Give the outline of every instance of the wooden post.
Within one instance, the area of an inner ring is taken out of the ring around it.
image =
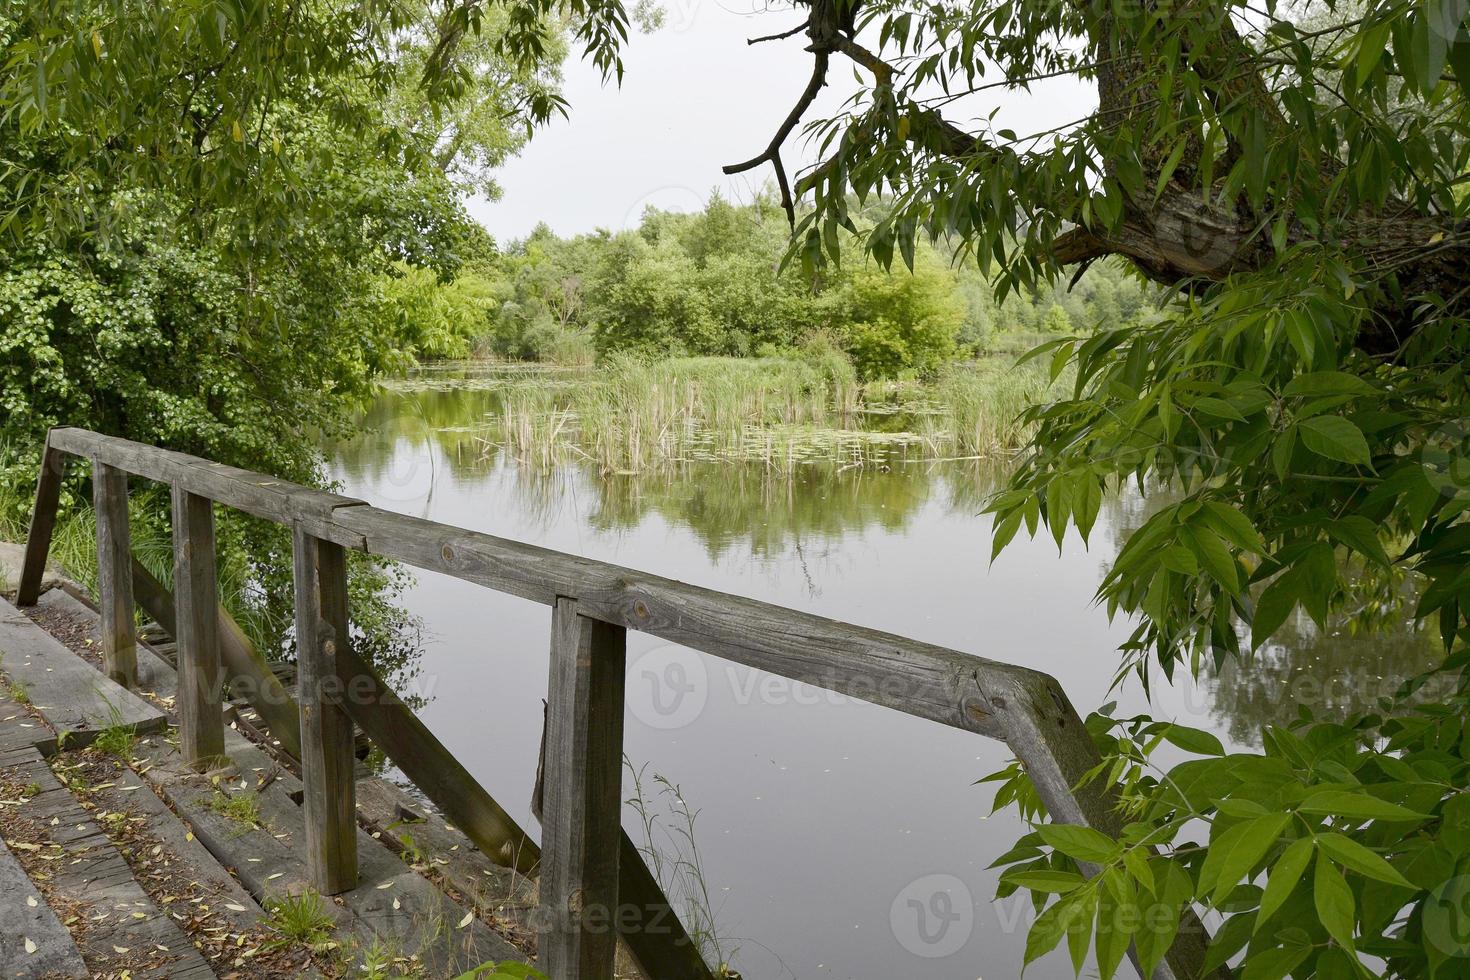
[[[127,473],[93,458],[93,475],[98,561],[98,587],[101,622],[102,653],[105,673],[114,681],[130,689],[137,686],[136,640],[134,631]]]
[[[65,471],[67,454],[51,447],[49,435],[43,451],[20,580],[17,587],[16,602],[18,606],[33,606],[38,599],[58,511],[60,490]]]
[[[695,941],[690,937],[659,882],[649,869],[640,850],[624,830],[620,830],[618,881],[619,912],[615,926],[644,976],[666,980],[715,980]],[[533,815],[544,824],[544,809],[547,725],[544,718],[536,778],[531,805]]]
[[[224,758],[224,729],[222,707],[223,676],[217,604],[216,546],[212,501],[175,485],[171,490],[174,551],[174,578],[177,596],[176,627],[178,683],[176,707],[180,731],[180,751],[186,763],[201,769],[216,768]]]
[[[543,870],[541,878],[542,939],[540,947],[549,976],[571,980],[612,980],[618,903],[622,754],[626,630],[579,614],[576,600],[558,597],[553,612],[543,816]]]
[[[299,707],[226,609],[217,602],[215,606],[221,657],[227,682],[257,710],[273,737],[290,758],[300,761]],[[139,607],[173,637],[179,637],[178,617],[173,596],[135,557],[132,564],[135,599]]]
[[[294,529],[294,560],[298,677],[307,862],[312,883],[322,894],[337,894],[355,888],[358,874],[352,722],[339,703],[347,691],[336,654],[339,645],[349,641],[345,552],[341,546],[315,538],[300,527]]]

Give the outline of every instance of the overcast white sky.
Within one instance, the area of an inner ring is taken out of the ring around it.
[[[745,39],[793,27],[801,18],[795,11],[770,7],[762,0],[664,0],[665,26],[651,35],[635,34],[626,49],[623,86],[603,85],[596,68],[575,58],[566,65],[565,92],[571,103],[570,119],[558,120],[536,134],[521,156],[505,166],[498,177],[505,192],[500,201],[472,200],[470,210],[501,243],[526,235],[541,220],[563,235],[634,226],[647,204],[673,210],[698,210],[714,188],[735,200],[744,200],[772,177],[768,167],[729,179],[720,172],[723,165],[751,158],[763,148],[809,78],[812,57],[803,50],[804,36],[749,47]],[[971,115],[999,106],[1003,114],[996,124],[1029,133],[1081,117],[1095,102],[1090,90],[1078,83],[1065,80],[1037,88],[1033,95],[1011,94],[966,107]],[[812,112],[832,111],[852,90],[852,66],[835,58],[828,87]],[[788,150],[788,170],[811,155],[802,153],[795,136]]]

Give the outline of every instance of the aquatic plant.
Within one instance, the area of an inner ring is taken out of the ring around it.
[[[785,472],[819,460],[864,465],[907,455],[934,457],[1002,453],[1020,444],[1029,429],[1016,420],[1025,409],[1046,397],[1050,383],[1040,367],[1015,367],[1010,361],[953,367],[934,384],[882,382],[860,387],[850,365],[839,351],[816,348],[796,358],[681,358],[652,361],[613,357],[598,372],[571,383],[535,378],[507,386],[483,438],[487,453],[502,451],[533,468],[546,469],[574,460],[591,461],[602,474],[632,474],[689,462],[754,462]],[[884,416],[899,420],[902,426],[874,424]]]

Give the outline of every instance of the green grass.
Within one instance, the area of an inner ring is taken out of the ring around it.
[[[663,463],[693,458],[755,458],[776,448],[761,434],[784,428],[823,428],[839,422],[857,407],[859,389],[851,368],[844,360],[816,356],[809,358],[683,358],[653,361],[613,357],[588,377],[565,383],[526,383],[508,387],[492,440],[521,460],[547,468],[571,457],[592,458],[603,472],[640,472]]]
[[[309,891],[296,895],[289,895],[267,902],[266,926],[279,937],[278,945],[294,943],[313,948],[319,948],[330,942],[335,928],[335,921],[321,896],[314,892]]]
[[[255,827],[263,825],[263,819],[260,811],[258,795],[254,791],[242,790],[230,795],[218,790],[209,803],[210,809],[234,822],[246,827]]]
[[[105,754],[111,755],[126,761],[131,758],[137,738],[135,729],[131,726],[113,725],[100,731],[92,743],[92,747]]]
[[[1016,365],[1009,356],[953,365],[932,381],[878,382],[859,387],[840,354],[796,358],[682,358],[651,362],[617,358],[583,378],[530,379],[509,384],[486,439],[494,449],[544,471],[566,462],[587,461],[604,474],[635,474],[692,461],[756,462],[781,471],[822,460],[861,464],[901,455],[938,458],[1004,455],[1022,446],[1033,430],[1017,421],[1022,412],[1055,392],[1041,364]]]
[[[1027,408],[1044,401],[1070,381],[1065,376],[1054,385],[1050,383],[1044,365],[1032,361],[1019,367],[1006,360],[989,360],[973,365],[954,366],[945,372],[929,390],[928,397],[934,408],[931,413],[923,415],[920,430],[926,440],[953,455],[986,456],[1014,451],[1024,445],[1034,432],[1034,426],[1024,424],[1018,419]]]

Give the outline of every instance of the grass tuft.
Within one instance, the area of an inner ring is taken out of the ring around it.
[[[137,738],[135,728],[131,726],[114,725],[100,731],[92,743],[92,747],[103,753],[127,761],[132,757]]]
[[[276,946],[297,943],[313,949],[319,949],[331,942],[332,934],[335,929],[335,921],[320,895],[310,890],[297,895],[289,895],[267,902],[267,915],[266,926],[279,937]]]
[[[209,803],[210,809],[238,824],[249,827],[255,827],[263,825],[263,819],[259,806],[259,797],[254,791],[243,790],[230,795],[218,790]]]

